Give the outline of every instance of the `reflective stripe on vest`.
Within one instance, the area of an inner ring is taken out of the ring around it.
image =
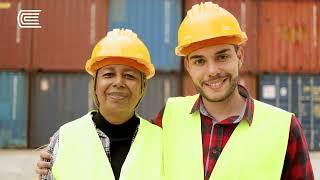
[[[57,158],[52,168],[53,177],[57,180],[87,180],[91,179],[98,180],[114,180],[115,178],[109,161],[104,150],[92,120],[91,111],[89,113],[81,118],[63,125],[59,131],[59,145]],[[147,180],[154,179],[158,180],[161,178],[162,168],[162,144],[161,129],[158,127],[139,117],[140,119],[140,125],[136,136],[131,146],[120,173],[120,180]]]
[[[280,109],[255,100],[254,103],[254,114],[252,123],[250,127],[247,121],[242,120],[236,128],[224,148],[215,166],[211,175],[210,180],[250,180],[257,179],[261,180],[280,179],[287,147],[289,133],[292,114]],[[165,107],[162,124],[163,128],[164,158],[165,175],[167,180],[200,180],[204,179],[203,157],[201,127],[201,120],[199,111],[190,114],[192,108],[199,95],[185,97],[169,98]]]

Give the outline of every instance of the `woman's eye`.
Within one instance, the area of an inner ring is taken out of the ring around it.
[[[109,73],[105,73],[104,72],[103,77],[112,77],[113,75],[114,74],[110,72]]]
[[[129,80],[134,79],[135,79],[137,78],[133,75],[129,74],[126,74],[124,75],[126,79],[131,79]]]
[[[202,65],[206,62],[205,61],[204,59],[197,59],[193,61],[193,64],[198,65]]]

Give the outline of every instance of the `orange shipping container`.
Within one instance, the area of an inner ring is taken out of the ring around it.
[[[242,74],[240,75],[239,84],[240,84],[244,86],[249,92],[250,96],[256,99],[257,97],[257,93],[258,89],[257,84],[257,76],[252,74]]]
[[[247,74],[242,74],[240,75],[239,84],[240,84],[246,87],[252,97],[255,98],[257,97],[257,79],[256,75],[245,73]],[[197,93],[197,90],[196,90],[190,77],[189,74],[185,74],[183,79],[183,83],[182,94],[184,96],[193,95]]]
[[[258,58],[260,62],[260,71],[263,72],[279,73],[283,72],[294,73],[318,73],[320,70],[320,62],[317,58],[320,52],[317,48],[319,41],[319,21],[317,22],[319,15],[319,2],[311,0],[295,1],[294,0],[282,1],[271,0],[269,1],[259,1],[259,22],[258,31],[259,35],[258,40],[259,44],[258,53],[259,54]]]
[[[197,94],[197,90],[196,90],[190,77],[188,73],[186,73],[183,75],[182,90],[182,96],[188,96],[192,95]]]
[[[0,31],[0,69],[13,70],[28,69],[30,65],[30,59],[31,37],[31,29],[23,29],[18,27],[17,22],[17,15],[20,10],[25,9],[31,9],[31,0],[17,1],[19,0],[14,0],[10,1],[0,2],[0,22],[1,26]]]
[[[320,1],[315,1],[315,2],[313,6],[313,19],[314,23],[313,28],[313,37],[315,37],[313,41],[313,46],[315,47],[315,51],[316,53],[315,58],[317,63],[316,68],[317,69],[313,71],[316,72],[320,73]]]
[[[238,20],[243,31],[245,31],[248,37],[248,41],[245,46],[245,58],[244,65],[241,70],[242,74],[243,73],[253,72],[254,73],[259,71],[259,66],[257,56],[257,30],[256,26],[257,22],[257,2],[250,0],[242,0],[244,1],[236,0],[216,0],[211,2],[213,2],[224,8],[233,14]],[[185,0],[184,14],[188,13],[187,12],[193,5],[201,2],[205,2],[205,0]]]
[[[86,0],[82,1],[74,0],[70,0],[66,1],[34,1],[34,9],[40,9],[43,10],[40,17],[41,29],[35,29],[33,33],[33,44],[32,55],[33,53],[32,63],[33,69],[37,70],[52,71],[83,71],[86,60],[90,57],[91,50],[96,42],[106,34],[107,24],[107,1],[93,0]]]

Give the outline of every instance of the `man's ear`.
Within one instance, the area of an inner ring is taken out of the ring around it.
[[[242,66],[244,61],[244,48],[241,46],[239,46],[239,48],[237,52],[237,56],[239,61],[238,60],[238,64],[239,70]]]

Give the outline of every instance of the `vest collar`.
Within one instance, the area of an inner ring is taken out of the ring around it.
[[[245,98],[246,98],[246,102],[242,112],[239,118],[238,118],[232,123],[237,123],[241,121],[242,120],[247,120],[247,121],[250,127],[251,125],[253,120],[254,104],[254,99],[250,96],[249,92],[244,86],[240,85],[238,85],[239,94]],[[204,106],[202,101],[202,97],[200,94],[199,96],[196,100],[190,112],[190,114],[192,114],[197,111],[199,111],[202,116],[206,116],[210,118],[210,119],[214,119],[207,111]]]

